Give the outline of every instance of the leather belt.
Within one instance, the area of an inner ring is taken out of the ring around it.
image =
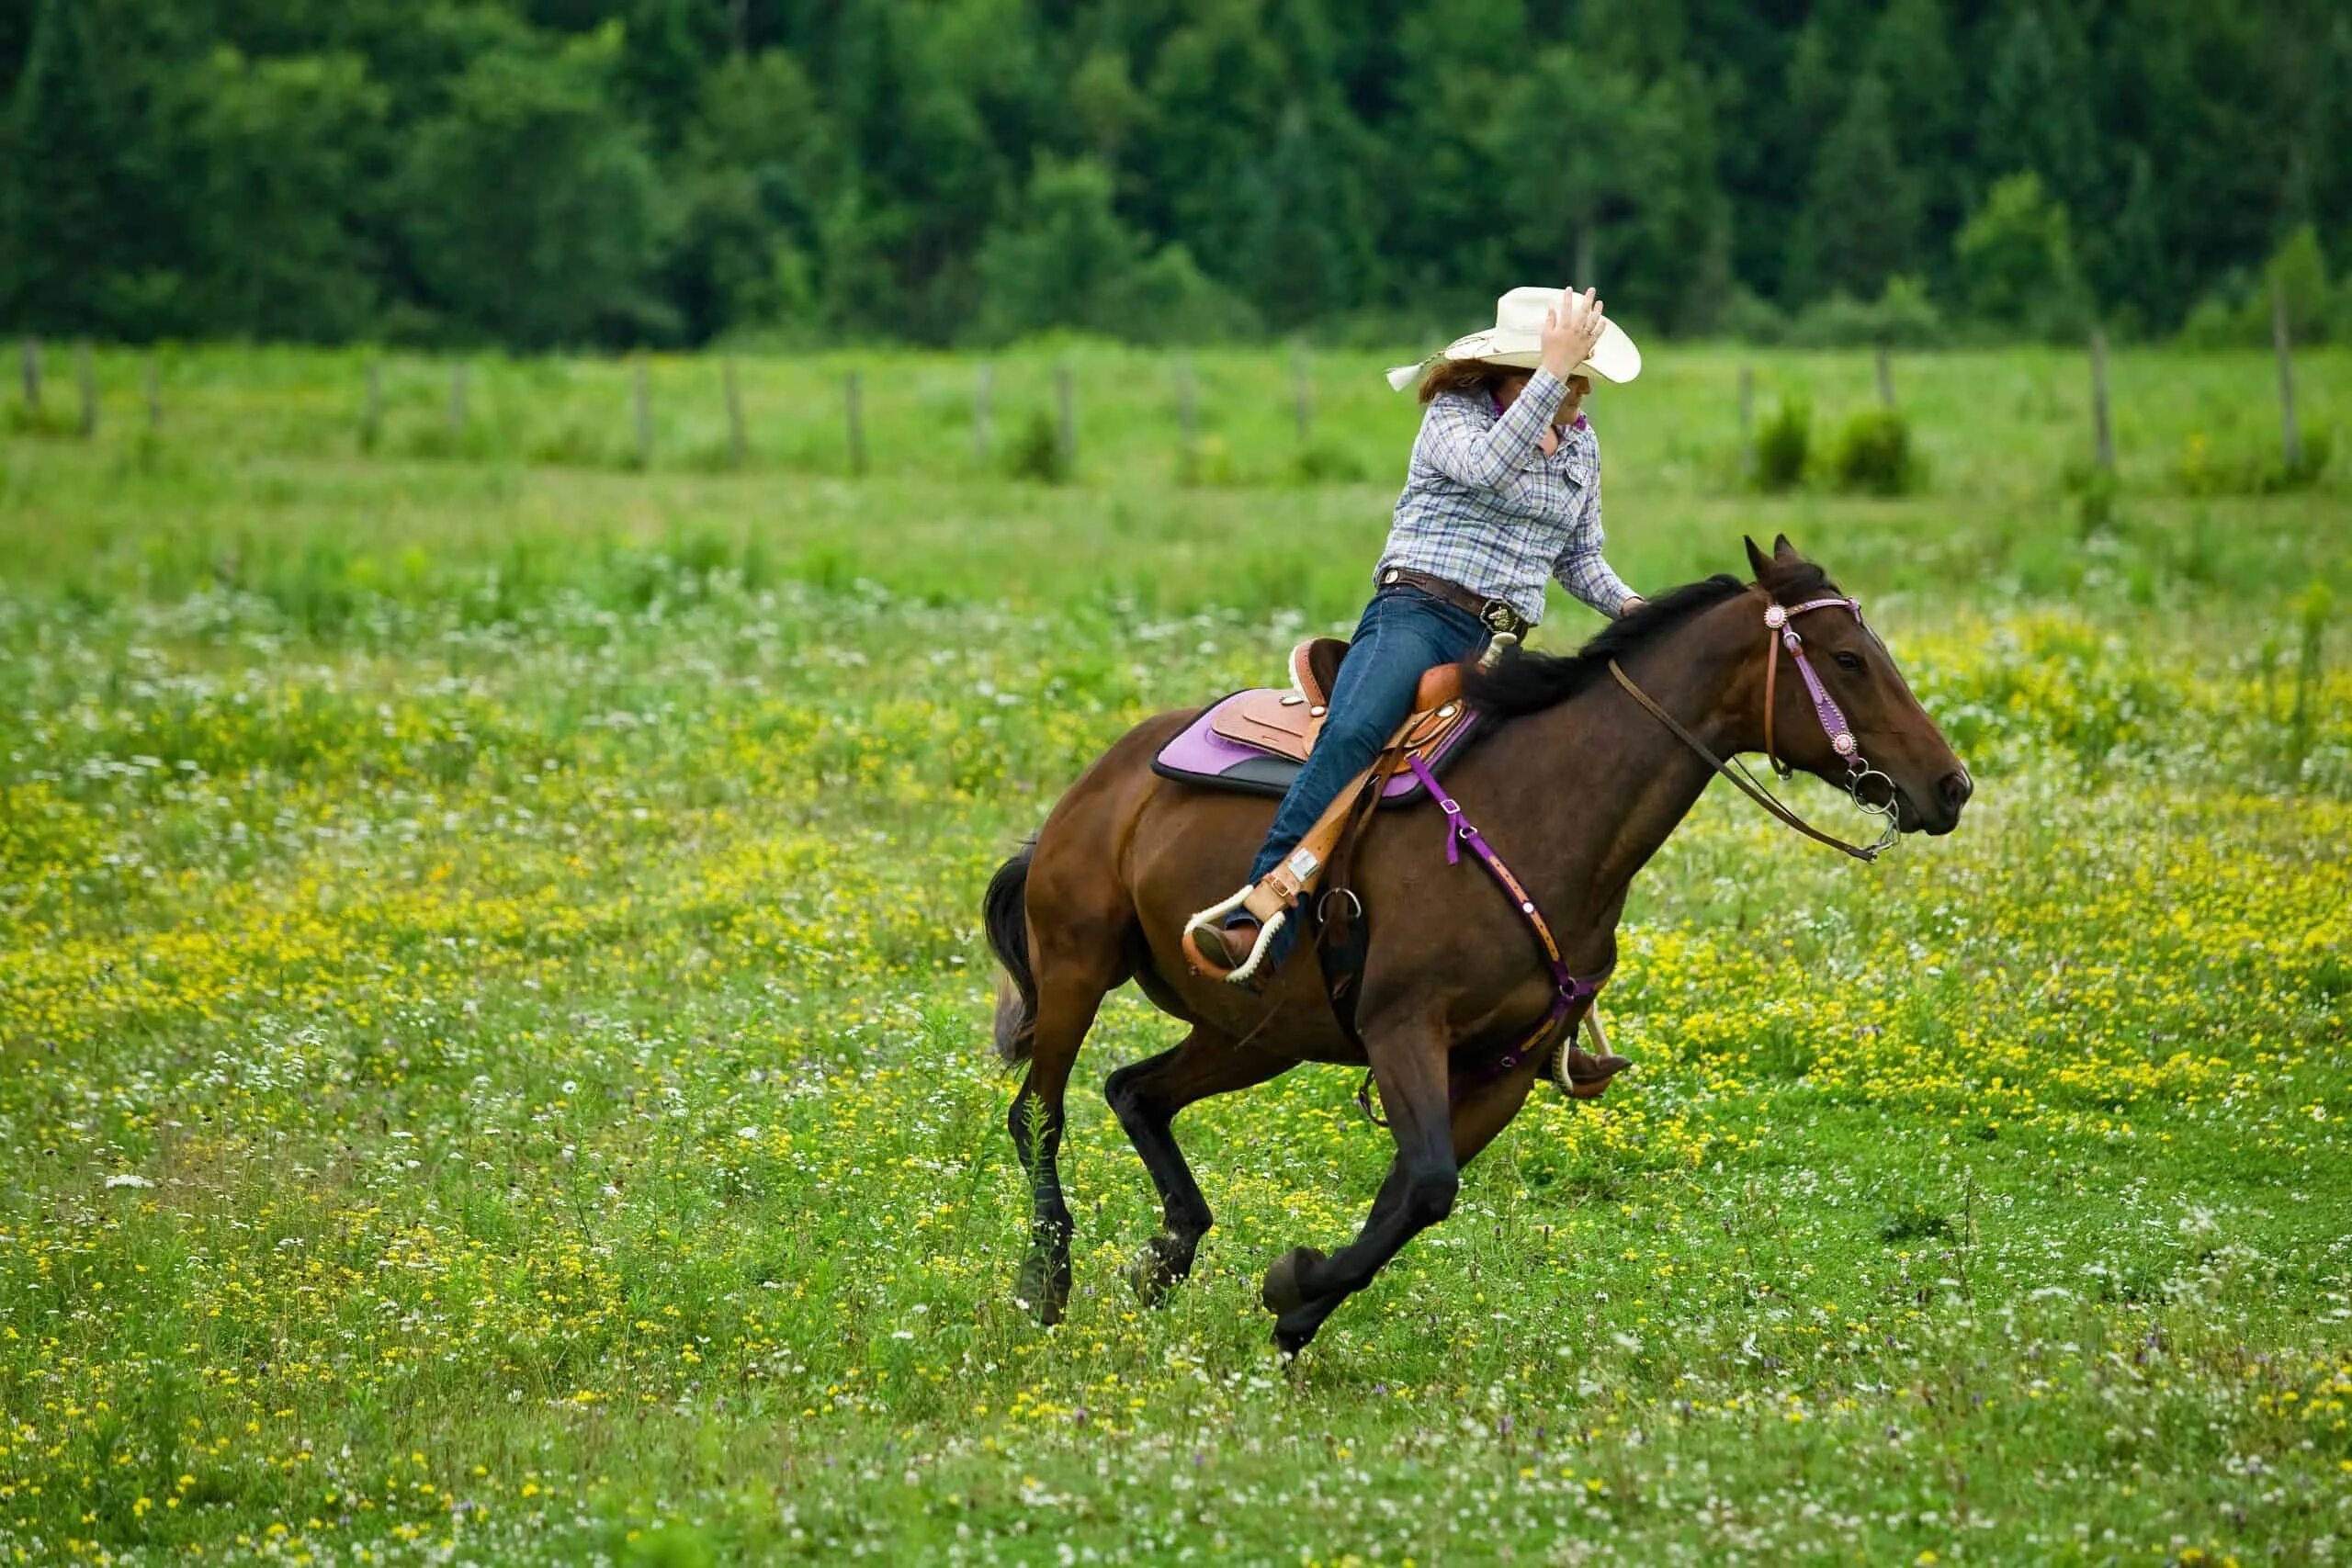
[[[1403,585],[1412,587],[1461,609],[1476,618],[1490,633],[1523,638],[1533,625],[1503,599],[1485,597],[1453,581],[1408,568],[1390,567],[1381,572],[1380,586]]]

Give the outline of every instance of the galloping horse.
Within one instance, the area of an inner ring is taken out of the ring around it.
[[[1164,1224],[1128,1274],[1148,1301],[1186,1277],[1213,1216],[1170,1129],[1184,1106],[1269,1080],[1302,1061],[1369,1064],[1397,1150],[1359,1236],[1331,1256],[1299,1246],[1273,1263],[1261,1289],[1280,1348],[1295,1353],[1412,1237],[1451,1213],[1460,1170],[1511,1121],[1532,1089],[1546,1053],[1496,1059],[1544,1017],[1560,990],[1517,905],[1444,851],[1460,820],[1431,801],[1382,814],[1355,853],[1351,880],[1369,929],[1352,1032],[1340,1023],[1313,962],[1286,964],[1259,995],[1192,972],[1179,946],[1185,918],[1231,890],[1265,828],[1272,803],[1177,783],[1152,772],[1153,756],[1198,710],[1157,715],[1115,742],[1058,801],[1032,841],[997,874],[985,895],[986,931],[1007,976],[997,1007],[995,1043],[1006,1062],[1030,1064],[1007,1121],[1033,1190],[1032,1240],[1018,1290],[1046,1324],[1057,1321],[1068,1301],[1071,1222],[1057,1169],[1069,1076],[1103,995],[1130,977],[1159,1008],[1191,1026],[1181,1044],[1111,1074],[1105,1095],[1162,1196]],[[1857,793],[1865,776],[1896,829],[1949,834],[1971,792],[1971,779],[1856,606],[1781,536],[1770,558],[1748,541],[1753,583],[1723,575],[1668,592],[1611,625],[1575,656],[1522,655],[1465,674],[1468,697],[1503,723],[1458,760],[1443,784],[1515,867],[1529,903],[1547,913],[1568,970],[1590,977],[1608,973],[1628,883],[1676,829],[1723,765],[1716,757],[1758,750]],[[1773,687],[1784,643],[1796,669]]]

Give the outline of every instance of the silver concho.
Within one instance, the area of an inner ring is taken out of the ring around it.
[[[1852,755],[1857,744],[1854,736],[1849,732],[1840,731],[1832,738],[1833,748],[1841,756]]]
[[[1765,611],[1764,621],[1769,628],[1778,629],[1786,624],[1788,617],[1787,610],[1778,604],[1773,604]]]

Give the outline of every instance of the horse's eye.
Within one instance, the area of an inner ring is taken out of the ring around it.
[[[1861,659],[1852,651],[1838,650],[1834,656],[1837,664],[1846,671],[1860,671],[1863,667]]]

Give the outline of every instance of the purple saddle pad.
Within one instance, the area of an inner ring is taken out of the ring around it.
[[[1252,694],[1245,691],[1233,693],[1203,711],[1156,754],[1152,769],[1162,776],[1216,789],[1279,797],[1284,794],[1302,764],[1216,733],[1211,726],[1221,709]],[[1425,759],[1433,772],[1441,774],[1483,725],[1485,715],[1474,708],[1462,725],[1448,735]],[[1417,775],[1402,771],[1384,786],[1380,805],[1385,807],[1412,803],[1427,793]]]

